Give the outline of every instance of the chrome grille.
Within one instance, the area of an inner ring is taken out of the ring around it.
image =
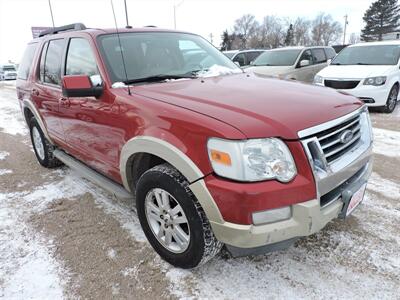
[[[317,138],[320,145],[323,153],[328,164],[329,164],[338,159],[343,155],[352,149],[357,145],[361,138],[361,134],[360,115],[358,114],[350,119],[338,125],[320,132],[316,134],[316,138]]]

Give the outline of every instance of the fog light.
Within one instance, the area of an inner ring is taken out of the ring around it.
[[[264,211],[256,212],[252,214],[253,223],[254,225],[258,225],[272,223],[289,219],[292,216],[291,207],[289,206],[281,208],[268,210]]]

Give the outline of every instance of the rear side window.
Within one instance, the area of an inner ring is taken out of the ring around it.
[[[69,44],[67,57],[65,75],[86,75],[90,76],[95,75],[99,73],[97,68],[96,61],[89,43],[86,39],[80,38],[72,38]]]
[[[314,60],[314,64],[317,64],[322,63],[327,61],[327,57],[326,59],[325,53],[323,49],[312,49],[312,53]]]
[[[336,53],[334,49],[332,48],[325,48],[325,52],[326,52],[327,59],[333,59],[336,55]]]
[[[56,85],[61,85],[61,64],[64,42],[63,38],[62,39],[54,40],[49,41],[46,52],[46,44],[41,57],[40,70],[40,77],[43,82]]]
[[[34,59],[35,52],[37,47],[37,43],[33,43],[28,45],[26,49],[21,63],[18,70],[18,78],[24,80],[28,78],[30,71],[33,59]]]

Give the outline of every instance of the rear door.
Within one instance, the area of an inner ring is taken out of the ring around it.
[[[316,74],[327,66],[327,57],[323,48],[316,48],[311,50],[312,52],[313,57],[315,66],[314,69],[314,71],[310,79],[310,81],[312,81]]]
[[[43,46],[40,61],[39,73],[32,88],[31,97],[43,118],[50,136],[54,139],[63,142],[64,140],[64,132],[60,120],[59,101],[62,97],[61,80],[61,71],[63,52],[64,54],[65,39],[61,38],[47,41]]]

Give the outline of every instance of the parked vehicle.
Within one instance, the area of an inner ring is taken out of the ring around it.
[[[15,80],[17,76],[17,71],[15,65],[11,64],[8,64],[4,65],[0,65],[0,80]]]
[[[390,113],[395,109],[399,95],[400,73],[400,41],[392,41],[388,42],[380,42],[362,43],[350,46],[342,50],[338,56],[333,61],[331,65],[317,74],[314,80],[315,84],[342,90],[349,94],[353,95],[365,102],[368,106],[375,107],[380,107],[383,112]]]
[[[256,49],[252,49],[250,50],[230,51],[223,52],[224,54],[234,62],[241,67],[249,66],[258,56],[265,52],[265,50]]]
[[[246,71],[261,75],[272,76],[282,79],[295,80],[306,82],[312,82],[316,74],[322,69],[327,66],[330,61],[336,54],[333,48],[329,47],[286,47],[267,51],[258,57]]]
[[[341,44],[343,45],[332,45],[332,47],[335,51],[337,54],[344,49],[350,45],[345,45]]]
[[[63,162],[120,198],[134,199],[139,219],[146,237],[160,256],[174,266],[191,268],[206,262],[219,252],[223,244],[234,256],[255,254],[287,247],[297,239],[317,232],[333,219],[347,217],[362,200],[367,180],[371,172],[372,138],[368,112],[361,101],[333,90],[246,74],[219,51],[198,35],[154,28],[125,29],[113,30],[87,29],[81,24],[51,29],[29,43],[18,73],[17,94],[29,129],[34,150],[39,163],[45,167],[57,167]],[[208,55],[201,64],[182,59],[189,44]]]

